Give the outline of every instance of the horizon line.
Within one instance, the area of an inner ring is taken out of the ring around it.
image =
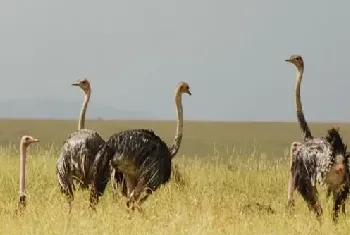
[[[295,120],[248,120],[221,120],[201,119],[186,119],[183,121],[188,122],[223,122],[228,123],[226,122],[237,123],[296,123],[299,121]],[[149,119],[135,118],[126,119],[110,118],[87,118],[86,121],[129,121],[136,122],[140,121],[145,122],[159,121],[164,122],[172,122],[177,120],[175,119],[162,119],[156,118],[152,119],[148,118]],[[35,117],[37,118],[29,117],[0,117],[0,120],[4,121],[13,120],[33,120],[33,121],[37,120],[44,121],[44,120],[51,121],[77,121],[77,119],[71,118],[47,118]],[[346,124],[350,122],[350,121],[332,120],[323,120],[325,121],[317,120],[308,120],[309,123],[320,123],[318,124],[327,123],[335,123]]]

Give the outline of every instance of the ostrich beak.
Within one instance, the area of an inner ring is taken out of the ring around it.
[[[291,62],[291,60],[289,59],[285,59],[286,62]]]
[[[79,84],[77,83],[74,83],[70,85],[74,86],[79,86]]]
[[[186,93],[190,95],[192,95],[192,93],[188,90]]]
[[[32,139],[32,142],[40,142],[40,140],[38,139]]]

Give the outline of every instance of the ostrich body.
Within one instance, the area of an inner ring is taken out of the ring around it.
[[[113,136],[107,141],[107,145],[112,154],[112,159],[111,164],[116,171],[122,172],[125,182],[125,192],[122,193],[135,201],[141,196],[141,194],[146,187],[153,191],[157,189],[161,184],[165,184],[169,180],[171,173],[171,156],[168,148],[165,142],[153,132],[149,130],[125,130]]]
[[[171,174],[171,160],[177,153],[181,144],[183,127],[183,118],[182,95],[184,93],[191,94],[189,85],[185,82],[180,82],[176,88],[175,93],[175,101],[177,109],[177,113],[178,119],[175,138],[171,146],[169,148],[164,141],[151,130],[141,129],[125,130],[111,136],[106,143],[108,147],[104,153],[111,161],[111,165],[114,170],[122,173],[125,181],[125,185],[123,194],[129,198],[128,205],[136,202],[135,207],[141,202],[140,197],[143,191],[148,187],[147,194],[143,199],[144,201],[152,191],[156,190],[159,186],[168,182]],[[104,181],[104,178],[97,181]]]
[[[20,179],[19,198],[19,206],[20,208],[24,208],[26,205],[26,196],[25,183],[26,175],[25,177],[26,168],[27,150],[30,144],[37,142],[39,142],[39,140],[31,136],[26,136],[26,135],[22,137],[20,143],[20,174],[19,181]]]
[[[300,89],[304,68],[304,63],[301,55],[294,55],[285,61],[295,64],[297,71],[297,80],[295,90],[295,97],[297,117],[303,137],[303,142],[295,142],[294,149],[291,153],[291,168],[288,192],[288,205],[294,205],[293,195],[294,189],[298,190],[308,205],[309,209],[314,211],[318,219],[321,219],[323,211],[318,199],[318,193],[316,187],[316,183],[327,186],[327,188],[333,192],[334,198],[333,218],[335,221],[338,216],[340,204],[346,199],[348,189],[347,182],[349,171],[347,166],[348,156],[346,153],[346,146],[343,142],[337,129],[333,128],[329,130],[326,137],[313,137],[304,117],[300,95]]]
[[[62,193],[66,194],[69,205],[69,213],[71,210],[71,203],[73,200],[75,187],[73,181],[77,181],[83,190],[88,189],[91,183],[93,175],[93,170],[106,170],[104,169],[97,169],[93,167],[96,156],[100,149],[104,147],[105,142],[101,136],[95,131],[89,129],[85,129],[85,116],[87,107],[91,94],[91,87],[89,81],[86,79],[79,79],[77,83],[71,84],[74,86],[78,86],[85,92],[85,97],[80,114],[78,130],[72,133],[64,143],[56,165],[56,170],[57,176]],[[103,184],[105,182],[98,182]],[[93,202],[91,201],[91,207]]]

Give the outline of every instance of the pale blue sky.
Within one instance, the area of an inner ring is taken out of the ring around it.
[[[283,60],[292,54],[299,53],[303,55],[306,67],[302,91],[302,99],[307,119],[321,121],[350,121],[350,70],[349,50],[350,34],[348,24],[350,20],[350,2],[322,0],[263,0],[178,0],[174,1],[156,0],[115,0],[111,1],[73,0],[2,0],[0,6],[0,26],[1,30],[0,49],[0,102],[8,104],[0,112],[0,116],[11,115],[8,106],[15,98],[18,105],[12,106],[18,109],[29,100],[59,100],[55,113],[49,108],[42,109],[41,105],[33,105],[33,112],[27,109],[18,116],[48,116],[77,118],[83,93],[69,85],[80,77],[87,77],[92,83],[93,92],[91,108],[88,112],[87,117],[118,118],[110,109],[132,112],[132,118],[175,119],[173,92],[177,83],[182,80],[189,81],[193,95],[184,97],[185,119],[222,120],[295,120],[293,93],[295,78],[295,68]],[[68,102],[74,102],[74,108],[66,108]],[[97,107],[105,107],[103,113],[97,113]]]

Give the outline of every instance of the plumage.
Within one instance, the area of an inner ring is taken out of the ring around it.
[[[116,169],[128,175],[147,178],[147,187],[154,190],[162,184],[168,182],[171,172],[171,156],[168,148],[164,141],[152,131],[136,129],[137,130],[126,130],[111,136],[107,142],[106,142],[108,146],[114,153],[111,160],[111,165]]]
[[[326,180],[327,174],[330,170],[334,163],[336,155],[340,155],[345,156],[347,147],[343,142],[338,132],[334,129],[330,129],[328,135],[325,137],[315,137],[303,142],[295,152],[294,159],[292,163],[292,172],[295,168],[304,169],[304,172],[301,172],[309,179],[312,186],[315,186],[317,182],[322,185],[326,185]]]
[[[74,187],[72,183],[73,179],[78,182],[82,189],[87,189],[91,181],[92,173],[92,166],[96,156],[99,151],[103,146],[105,142],[101,136],[97,132],[87,129],[83,129],[75,132],[70,135],[69,139],[66,140],[61,150],[61,153],[57,161],[57,174],[61,187],[68,189],[69,193],[73,194],[71,187]]]
[[[111,136],[97,155],[94,166],[99,169],[105,170],[93,170],[93,184],[96,191],[91,193],[90,200],[97,202],[104,191],[106,184],[109,179],[109,170],[116,169],[115,173],[119,176],[119,172],[122,172],[122,182],[117,183],[123,184],[122,191],[123,195],[129,197],[139,199],[145,188],[147,195],[140,200],[145,200],[152,191],[156,190],[159,186],[166,183],[170,179],[171,171],[171,154],[166,144],[153,131],[144,129],[135,129],[133,130],[125,130]],[[110,167],[109,163],[111,164],[112,168]]]
[[[128,196],[127,189],[124,177],[122,172],[121,172],[111,165],[110,167],[111,175],[111,180],[112,188],[116,191],[119,187],[123,196]],[[146,133],[153,135],[154,133],[152,130],[148,129],[134,129],[133,132],[137,132]],[[123,132],[118,133],[118,134],[122,134]],[[115,137],[117,134],[114,135]],[[111,154],[113,154],[112,152]]]

